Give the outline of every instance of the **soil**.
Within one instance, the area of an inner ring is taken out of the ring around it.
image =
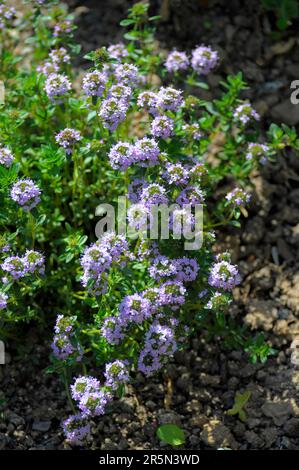
[[[264,364],[250,364],[245,353],[226,350],[221,339],[208,340],[205,333],[191,341],[187,351],[177,354],[164,372],[149,381],[139,374],[133,386],[128,386],[126,396],[113,404],[109,413],[94,423],[88,449],[158,449],[167,447],[156,438],[156,431],[158,424],[170,422],[179,424],[186,433],[186,449],[210,449],[224,447],[235,449],[299,449],[299,157],[287,152],[275,165],[268,164],[260,173],[252,174],[253,200],[248,217],[240,230],[235,229],[221,235],[220,244],[234,253],[234,262],[239,265],[243,279],[241,286],[234,291],[234,299],[230,313],[234,318],[242,318],[253,331],[264,331],[266,337],[278,352]],[[299,77],[298,37],[292,27],[277,40],[273,41],[274,25],[273,18],[260,10],[260,2],[247,2],[245,8],[238,0],[229,2],[229,8],[221,2],[213,2],[213,9],[195,5],[206,2],[169,1],[169,11],[163,10],[164,22],[159,26],[158,35],[162,52],[166,44],[184,49],[200,43],[213,44],[224,57],[223,65],[209,79],[212,91],[219,77],[242,69],[251,89],[246,93],[265,117],[264,122],[275,120],[295,124],[299,123],[299,108],[289,103],[289,82]],[[30,332],[23,356],[7,356],[8,364],[0,367],[2,415],[0,421],[0,449],[70,449],[62,434],[60,423],[70,412],[63,385],[57,377],[39,372],[48,366],[48,347],[41,343],[34,328]],[[133,3],[120,0],[100,1],[68,1],[75,10],[78,24],[78,39],[86,50],[117,41],[121,38],[119,20],[125,16],[127,6]],[[249,390],[251,395],[246,408],[246,419],[243,423],[237,416],[231,416],[226,413],[233,406],[236,392],[243,393]],[[152,8],[157,12],[154,2]]]

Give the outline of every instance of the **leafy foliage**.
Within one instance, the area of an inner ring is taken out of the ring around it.
[[[185,436],[183,430],[178,426],[174,424],[162,424],[157,430],[157,435],[160,440],[174,447],[180,446],[180,445],[184,444],[185,440]]]

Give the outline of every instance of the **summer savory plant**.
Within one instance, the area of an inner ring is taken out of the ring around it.
[[[190,336],[204,330],[222,337],[224,345],[244,348],[254,360],[265,360],[272,350],[262,337],[252,338],[239,326],[232,323],[229,310],[232,289],[241,282],[238,267],[232,264],[229,253],[215,253],[215,228],[240,225],[239,219],[249,201],[249,175],[258,164],[262,165],[288,147],[299,148],[296,133],[286,127],[271,126],[265,143],[258,130],[259,116],[250,103],[239,98],[246,86],[240,73],[221,83],[222,96],[209,102],[197,97],[197,88],[207,88],[205,78],[220,62],[219,53],[208,45],[200,45],[190,52],[172,50],[165,59],[155,48],[154,25],[158,17],[148,17],[148,4],[135,3],[122,25],[127,28],[123,42],[91,52],[85,57],[91,67],[81,75],[71,62],[81,51],[72,38],[75,28],[72,16],[56,1],[26,1],[21,14],[4,2],[0,2],[1,63],[0,146],[1,253],[0,324],[1,338],[17,338],[24,324],[35,321],[45,336],[48,327],[54,328],[50,371],[62,376],[74,413],[62,423],[67,439],[73,444],[83,445],[90,433],[92,419],[105,413],[114,398],[122,396],[126,385],[137,372],[150,376],[162,369],[175,352],[184,348]],[[127,231],[107,230],[97,239],[94,230],[102,214],[95,211],[98,206],[107,203],[117,208],[118,196],[127,196]],[[152,226],[152,208],[160,204],[177,206],[169,215],[169,239],[144,237]],[[199,205],[203,208],[204,218],[201,243],[195,250],[185,250],[185,239],[175,236],[181,220],[193,231],[195,227],[195,208]]]

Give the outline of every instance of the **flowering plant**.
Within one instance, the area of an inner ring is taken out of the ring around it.
[[[73,25],[71,16],[55,2],[31,1],[26,15],[18,21],[24,31],[30,25],[35,33],[25,41],[29,45],[30,67],[26,66],[26,57],[12,57],[17,39],[8,28],[0,30],[2,42],[1,75],[5,88],[5,99],[0,108],[0,156],[1,234],[0,243],[2,279],[0,289],[1,331],[4,336],[9,324],[35,319],[45,324],[55,324],[52,345],[52,365],[49,370],[61,374],[77,410],[63,423],[66,436],[73,444],[82,444],[90,431],[90,418],[102,415],[115,397],[122,395],[125,386],[138,370],[148,376],[161,369],[177,350],[184,348],[188,337],[204,328],[223,336],[228,343],[243,347],[262,360],[271,352],[270,348],[244,335],[243,330],[230,334],[232,326],[228,315],[232,289],[241,282],[240,274],[227,253],[215,254],[215,227],[239,226],[239,219],[249,201],[249,174],[259,163],[263,164],[287,147],[299,147],[296,132],[285,127],[271,126],[267,144],[262,141],[257,128],[258,114],[249,103],[239,98],[246,86],[241,75],[229,76],[222,86],[225,90],[221,97],[209,102],[199,98],[197,90],[206,86],[205,77],[221,62],[218,53],[208,46],[198,46],[192,52],[172,51],[164,61],[156,52],[153,38],[155,17],[148,17],[148,6],[143,3],[134,5],[122,25],[130,29],[125,35],[126,42],[91,52],[85,58],[93,63],[78,81],[70,60],[81,51],[73,42]],[[116,228],[107,230],[98,240],[95,236],[96,208],[102,203],[116,204],[117,196],[127,195],[127,231],[118,233]],[[144,237],[153,227],[153,207],[175,204],[175,208],[167,217],[168,239]],[[201,241],[196,249],[186,250],[186,237],[180,238],[176,236],[182,220]],[[204,221],[200,234],[196,231],[196,206],[203,208]],[[6,14],[2,7],[2,23],[15,28],[13,18],[17,13]]]

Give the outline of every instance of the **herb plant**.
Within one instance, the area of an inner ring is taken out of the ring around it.
[[[217,52],[208,46],[197,46],[192,52],[172,51],[165,60],[155,49],[154,26],[157,17],[148,17],[148,4],[134,4],[122,25],[127,28],[123,43],[92,51],[84,57],[91,65],[80,78],[71,61],[81,52],[73,37],[74,27],[71,15],[56,1],[28,1],[23,16],[1,1],[0,10],[1,60],[1,79],[6,97],[0,105],[0,221],[1,283],[0,287],[1,337],[17,336],[23,324],[34,321],[44,329],[54,326],[50,372],[59,373],[65,383],[75,413],[62,424],[70,443],[82,445],[90,433],[90,418],[102,415],[115,397],[123,396],[125,386],[137,372],[150,376],[160,370],[176,351],[184,348],[190,336],[206,329],[213,333],[237,338],[235,346],[242,347],[264,361],[271,348],[250,341],[243,332],[234,335],[229,309],[232,289],[242,281],[237,266],[232,264],[229,253],[215,253],[215,231],[230,226],[238,227],[249,201],[249,175],[257,165],[264,164],[289,147],[299,148],[296,133],[285,127],[271,126],[265,143],[258,130],[259,115],[248,101],[241,101],[240,94],[247,87],[240,73],[221,83],[222,96],[209,102],[197,97],[197,87],[206,88],[205,76],[218,66],[220,60]],[[119,211],[118,196],[126,196],[126,230],[105,230],[97,240],[95,227],[104,225],[106,213],[101,204],[109,204]],[[177,205],[168,217],[169,237],[153,239],[144,236],[152,227],[152,209],[158,204]],[[200,204],[204,214],[200,246],[185,250],[187,239],[175,237],[181,220],[194,232],[195,225],[195,208]],[[26,51],[19,53],[22,40],[26,45]]]

